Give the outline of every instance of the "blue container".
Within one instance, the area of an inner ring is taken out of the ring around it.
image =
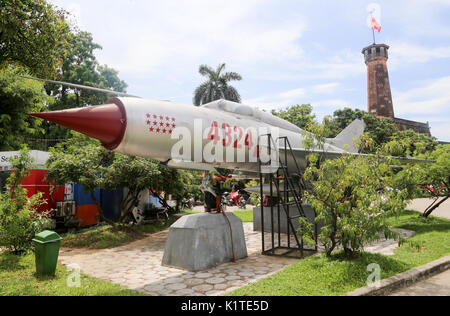
[[[116,190],[101,190],[101,203],[103,212],[106,218],[113,220],[119,219],[121,215],[121,211],[120,207],[123,200],[123,189]]]
[[[154,205],[157,208],[162,208],[162,205],[157,197],[154,197],[154,196],[150,194],[149,197],[149,203]]]
[[[91,198],[91,196],[89,192],[84,192],[82,186],[78,184],[74,184],[74,189],[73,187],[75,205],[77,206],[81,206],[95,204],[97,203]],[[94,193],[95,197],[100,204],[101,202],[101,191],[97,189]]]

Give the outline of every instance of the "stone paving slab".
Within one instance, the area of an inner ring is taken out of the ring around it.
[[[397,291],[391,294],[391,296],[450,296],[450,269],[442,273],[403,289]]]
[[[90,250],[82,249],[74,250],[62,249],[59,258],[60,263],[67,265],[77,263],[83,272],[91,276],[111,281],[111,282],[152,295],[187,295],[191,296],[214,295],[221,295],[274,273],[295,262],[296,259],[288,258],[270,257],[261,255],[261,234],[252,232],[252,223],[244,223],[244,228],[246,235],[246,242],[249,256],[234,263],[230,262],[202,272],[189,272],[177,269],[161,266],[164,248],[168,230],[156,233],[144,239],[116,248],[101,250]]]
[[[416,199],[411,202],[408,206],[407,209],[415,210],[420,212],[423,213],[428,206],[433,202],[433,199],[428,199],[425,198],[421,199]],[[440,207],[433,211],[432,216],[435,216],[450,219],[450,200],[446,200]]]
[[[59,258],[60,263],[65,265],[77,264],[84,273],[94,277],[101,278],[120,285],[156,296],[210,296],[221,295],[266,277],[279,271],[298,260],[298,259],[267,256],[261,255],[261,232],[253,232],[253,223],[243,223],[248,254],[247,258],[239,260],[235,263],[229,262],[202,272],[190,272],[173,268],[165,267],[161,265],[168,229],[151,235],[141,240],[116,248],[100,250],[92,250],[80,249],[76,250],[62,249]],[[382,240],[381,242],[368,247],[367,251],[389,254],[399,242],[392,240]],[[265,239],[266,247],[271,244],[271,234],[265,233]],[[402,236],[412,235],[412,232],[403,231]]]

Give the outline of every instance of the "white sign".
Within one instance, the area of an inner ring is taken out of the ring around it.
[[[20,154],[19,153],[18,151],[12,151],[10,152],[0,152],[0,171],[8,171],[12,170],[12,163],[8,159],[16,157]],[[34,151],[30,151],[30,156],[34,159],[33,163],[36,167],[36,169],[43,169],[45,168],[45,164],[49,157],[49,153],[47,152],[32,150]]]

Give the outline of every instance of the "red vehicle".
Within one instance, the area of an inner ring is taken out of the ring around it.
[[[241,195],[239,191],[237,191],[230,193],[226,198],[228,207],[229,206],[237,206],[242,209],[245,209],[246,207],[246,202],[245,198]]]

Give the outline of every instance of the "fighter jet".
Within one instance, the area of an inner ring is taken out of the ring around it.
[[[44,113],[30,113],[30,115],[53,122],[99,140],[105,148],[127,155],[149,158],[165,163],[168,167],[186,169],[212,171],[216,168],[230,169],[242,174],[257,174],[260,169],[259,161],[265,156],[266,164],[271,163],[276,171],[278,160],[286,158],[286,148],[283,143],[286,138],[299,168],[305,168],[307,154],[314,151],[322,153],[324,159],[335,158],[347,152],[357,153],[354,142],[365,130],[364,121],[356,120],[334,139],[326,139],[323,146],[305,149],[304,140],[311,135],[293,124],[254,107],[225,100],[218,100],[199,107],[173,103],[169,101],[143,99],[122,93],[116,93],[123,96],[109,99],[106,104]],[[55,81],[48,81],[75,88],[84,88],[99,91],[95,88]],[[287,160],[288,169],[293,169],[295,162],[292,157]],[[103,92],[114,93],[114,91],[99,89]]]

